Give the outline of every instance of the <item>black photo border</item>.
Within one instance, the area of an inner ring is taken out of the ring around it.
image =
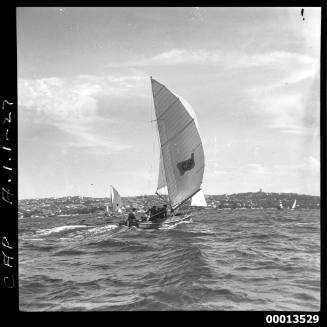
[[[145,3],[133,1],[80,1],[76,2],[68,1],[18,1],[1,5],[1,56],[2,70],[0,96],[1,111],[0,122],[1,158],[0,176],[1,186],[0,214],[1,248],[2,252],[1,257],[0,295],[2,300],[1,310],[3,318],[10,313],[10,317],[30,318],[39,312],[23,312],[19,310],[19,278],[18,271],[19,267],[18,252],[18,112],[17,85],[17,38],[16,11],[17,7],[41,7],[48,6],[52,7],[67,6],[101,6],[105,7],[116,6],[153,6],[149,1]],[[321,41],[320,128],[321,169],[321,306],[321,310],[317,312],[273,311],[213,311],[161,312],[160,323],[171,322],[171,316],[183,319],[183,323],[192,322],[194,312],[198,318],[207,320],[202,323],[213,323],[220,326],[231,325],[251,325],[267,326],[276,324],[266,322],[267,315],[310,315],[319,314],[320,320],[318,324],[308,324],[313,326],[326,325],[326,293],[327,289],[326,276],[327,259],[326,254],[326,238],[327,234],[326,225],[326,90],[326,7],[323,3],[312,1],[292,1],[263,3],[232,1],[222,1],[215,3],[211,1],[178,1],[170,2],[156,1],[155,6],[203,6],[214,7],[218,6],[231,7],[246,7],[250,6],[265,7],[321,7]],[[116,320],[110,323],[120,323],[134,319],[138,315],[142,314],[141,324],[154,322],[149,317],[145,318],[148,313],[157,315],[159,312],[131,312],[127,314],[120,312],[103,312]],[[76,312],[71,314],[81,313],[83,321],[87,315],[87,321],[94,322],[94,314],[99,312]],[[63,312],[49,313],[40,314],[51,314],[52,318],[62,316]],[[110,321],[104,321],[105,325]],[[296,323],[302,326],[306,324]]]

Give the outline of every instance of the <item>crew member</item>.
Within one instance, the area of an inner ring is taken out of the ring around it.
[[[150,207],[150,220],[152,220],[156,218],[157,214],[157,208],[154,204],[154,207],[153,205],[151,209]]]
[[[137,224],[135,223],[137,222],[135,214],[136,210],[135,208],[132,208],[132,211],[130,212],[126,221],[126,225],[129,227],[130,227]]]
[[[167,218],[167,206],[168,205],[164,204],[160,211],[160,218],[165,219],[163,218]]]

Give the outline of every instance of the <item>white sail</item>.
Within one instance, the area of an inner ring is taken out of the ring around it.
[[[161,164],[161,168],[159,172],[158,189],[166,185],[168,190],[169,199],[174,209],[187,199],[199,191],[203,179],[204,167],[204,154],[201,140],[198,131],[196,118],[193,110],[190,104],[180,97],[174,94],[163,85],[151,78],[152,89],[160,143],[162,160],[160,160]]]
[[[164,169],[163,160],[161,149],[160,150],[160,161],[159,166],[158,183],[157,190],[159,190],[166,186],[167,186]]]
[[[296,206],[296,199],[295,199],[291,209],[294,210]]]
[[[281,200],[279,200],[279,206],[282,210],[283,209],[283,205]]]
[[[192,197],[191,206],[199,206],[203,207],[207,206],[207,205],[203,191],[204,190],[201,190],[198,192]]]
[[[112,186],[110,186],[110,192],[111,204],[111,208],[113,212],[117,212],[121,213],[122,212],[121,207],[122,207],[122,203],[121,198],[117,190]]]

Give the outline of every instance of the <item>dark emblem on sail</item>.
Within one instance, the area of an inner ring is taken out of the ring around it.
[[[187,171],[193,169],[195,165],[194,157],[194,153],[192,153],[190,158],[186,160],[182,161],[178,163],[177,162],[177,166],[179,170],[181,177]]]

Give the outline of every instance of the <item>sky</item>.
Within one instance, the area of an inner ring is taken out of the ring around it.
[[[103,197],[109,196],[109,185],[113,185],[122,196],[153,194],[156,190],[159,165],[159,155],[150,78],[151,76],[188,101],[196,113],[205,156],[205,169],[202,187],[205,194],[228,194],[242,192],[293,192],[320,196],[320,8],[303,8],[297,7],[287,8],[151,7],[105,7],[101,8],[61,7],[19,7],[17,12],[18,118],[18,186],[20,199],[72,195]]]

